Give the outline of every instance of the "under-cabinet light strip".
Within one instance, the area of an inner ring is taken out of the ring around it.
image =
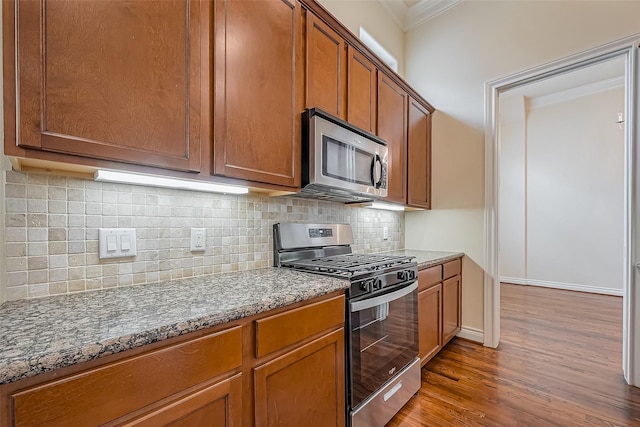
[[[208,192],[234,194],[247,194],[249,188],[245,187],[219,184],[201,181],[178,179],[152,175],[122,172],[107,170],[97,170],[94,175],[94,181],[131,184],[167,188]]]
[[[386,203],[380,202],[373,202],[368,206],[367,207],[375,209],[389,210],[396,211],[404,211],[405,209],[403,206]]]

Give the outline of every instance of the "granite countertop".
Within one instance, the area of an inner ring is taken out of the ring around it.
[[[208,276],[36,299],[8,302],[0,306],[0,384],[6,383],[163,340],[323,295],[349,287],[350,281],[286,269],[269,268],[249,271]]]
[[[431,251],[424,250],[418,250],[406,249],[404,250],[391,252],[395,255],[411,256],[415,257],[418,264],[418,269],[424,269],[432,266],[450,261],[464,256],[465,254],[462,252]]]

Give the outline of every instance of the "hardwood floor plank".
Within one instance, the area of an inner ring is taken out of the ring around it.
[[[422,389],[387,426],[407,426],[640,426],[640,389],[628,386],[622,375],[622,298],[603,295],[517,285],[501,284],[501,343],[496,350],[456,337],[422,369]]]

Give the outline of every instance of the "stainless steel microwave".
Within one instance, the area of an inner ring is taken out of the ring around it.
[[[305,110],[302,116],[302,196],[348,203],[370,201],[387,196],[387,177],[388,151],[386,142],[376,136],[358,128],[317,108]]]

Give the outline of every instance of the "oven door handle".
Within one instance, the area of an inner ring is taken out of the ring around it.
[[[388,303],[403,297],[417,290],[418,286],[418,282],[416,281],[409,285],[391,293],[351,303],[350,306],[350,310],[353,314],[353,312],[361,311],[367,309],[386,303]]]

